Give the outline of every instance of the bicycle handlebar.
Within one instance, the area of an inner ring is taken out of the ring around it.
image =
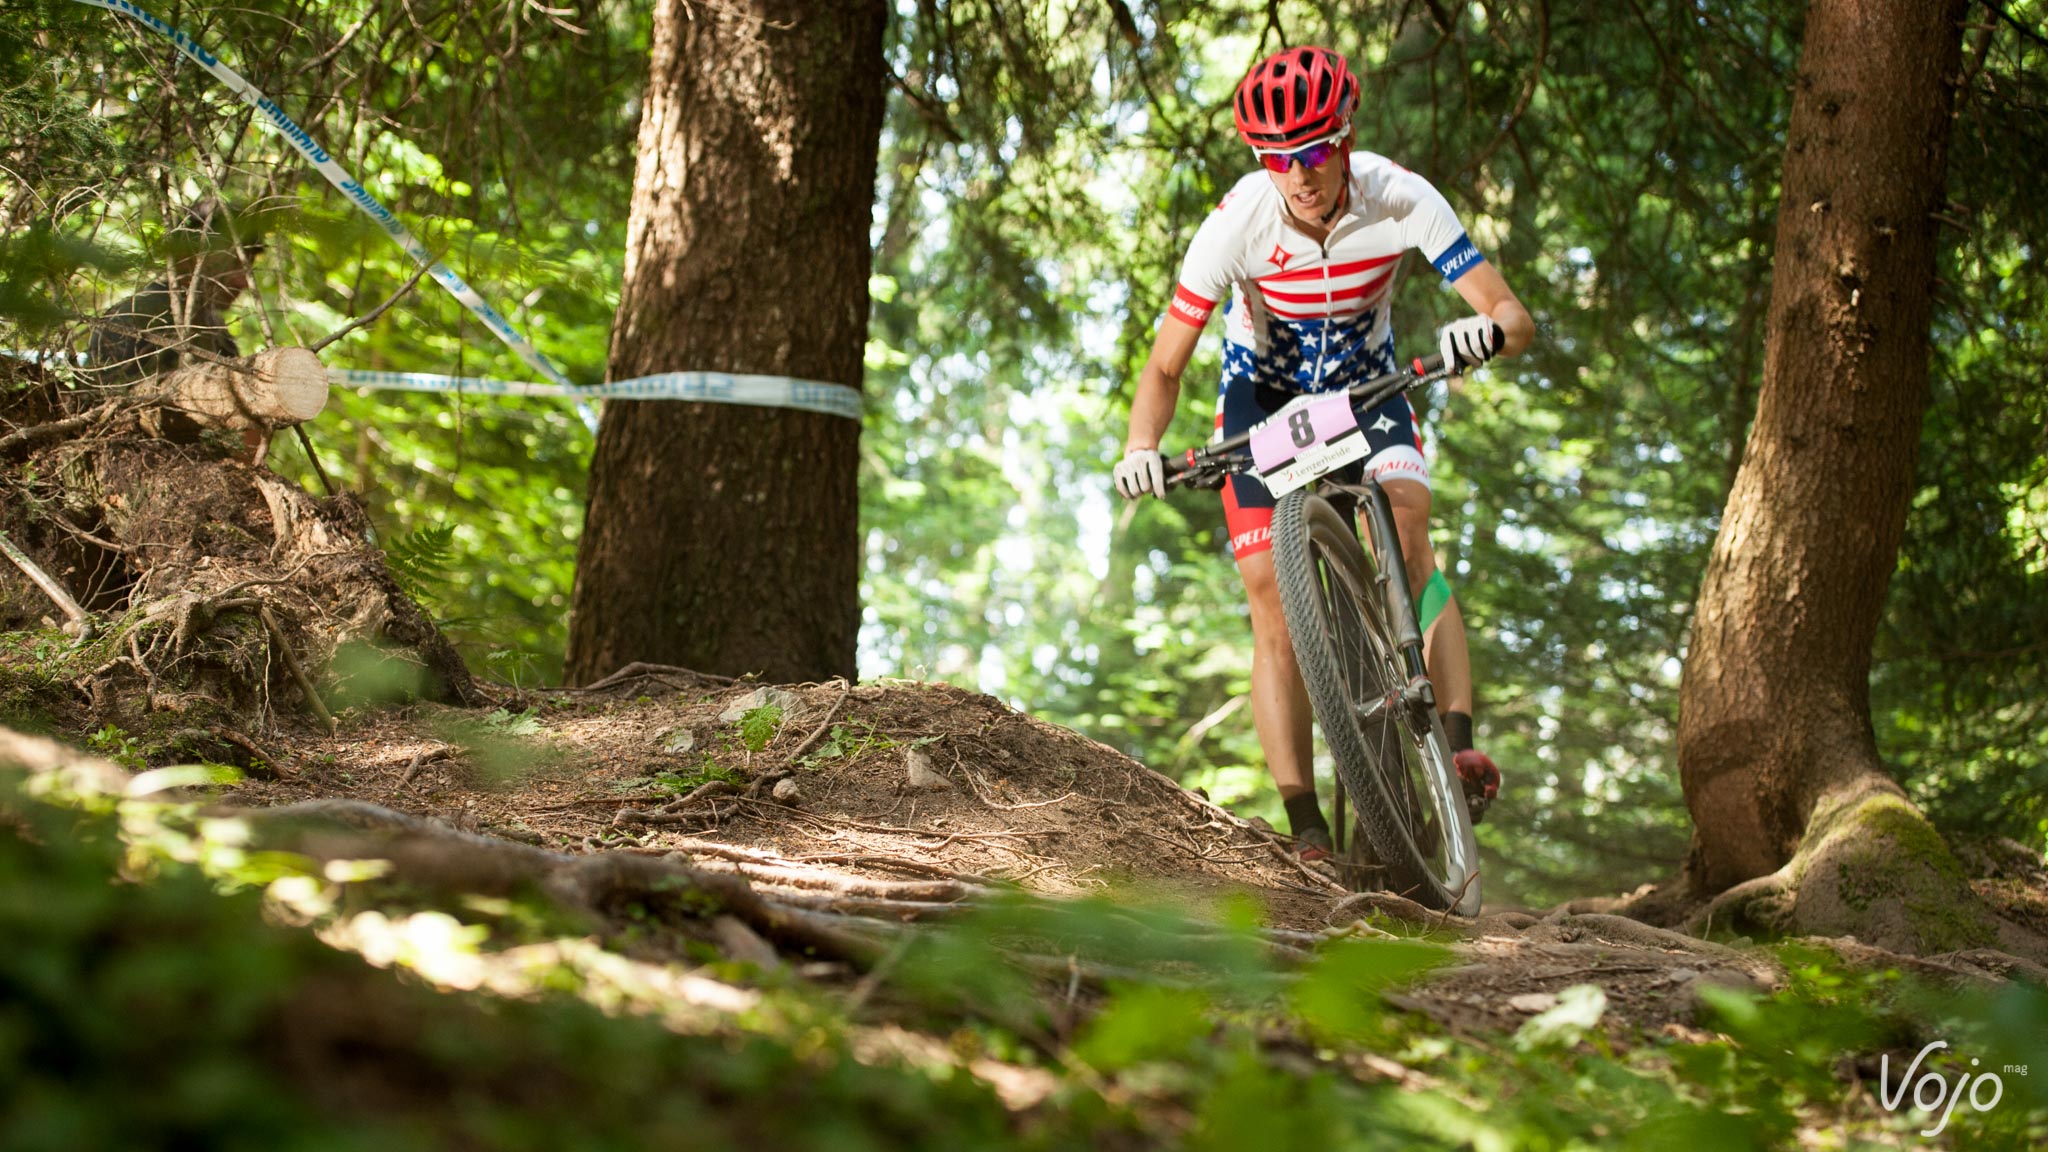
[[[1241,471],[1249,465],[1250,457],[1245,450],[1251,436],[1248,431],[1219,442],[1192,449],[1162,460],[1167,488],[1185,486],[1220,487],[1229,474]],[[1345,389],[1355,406],[1366,400],[1364,407],[1371,408],[1413,388],[1457,374],[1458,368],[1445,369],[1441,354],[1414,359],[1408,368],[1360,382]],[[1494,341],[1497,347],[1504,338],[1504,331],[1495,324]]]

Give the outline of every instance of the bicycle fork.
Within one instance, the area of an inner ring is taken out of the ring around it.
[[[1377,578],[1398,649],[1405,685],[1401,694],[1410,726],[1425,725],[1436,708],[1433,689],[1427,677],[1423,638],[1419,629],[1413,598],[1407,584],[1406,567],[1391,504],[1382,487],[1368,475],[1357,488],[1345,487],[1369,503],[1366,520],[1377,565]]]

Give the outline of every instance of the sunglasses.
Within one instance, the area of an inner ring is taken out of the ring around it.
[[[1286,174],[1296,162],[1309,171],[1320,169],[1340,150],[1340,141],[1333,139],[1313,144],[1294,152],[1260,152],[1259,158],[1266,169],[1278,174]]]

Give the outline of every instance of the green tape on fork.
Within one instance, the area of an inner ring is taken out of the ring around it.
[[[1418,606],[1420,629],[1426,633],[1448,604],[1452,594],[1444,575],[1440,569],[1434,572],[1422,591]]]

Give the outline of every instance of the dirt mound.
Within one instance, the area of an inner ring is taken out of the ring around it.
[[[13,432],[0,455],[0,525],[8,555],[0,564],[0,630],[18,637],[0,653],[0,715],[84,733],[110,726],[135,734],[149,756],[250,763],[253,734],[273,729],[284,715],[303,711],[325,719],[330,705],[416,696],[466,703],[482,702],[460,657],[396,579],[359,503],[348,493],[324,500],[237,455],[240,443],[208,430],[183,441],[148,435],[141,410],[117,400],[71,420],[84,422],[60,439],[29,436],[63,421]]]
[[[295,739],[269,779],[253,779],[236,791],[237,803],[271,806],[315,799],[358,799],[447,824],[562,851],[677,852],[702,866],[746,871],[764,887],[817,890],[815,879],[787,874],[790,864],[828,865],[837,876],[920,875],[998,880],[1054,896],[1113,887],[1200,903],[1249,892],[1275,925],[1320,929],[1342,888],[1294,861],[1279,841],[1105,745],[1015,711],[992,698],[945,685],[898,682],[780,687],[727,682],[671,668],[631,675],[594,690],[524,694],[488,717],[430,705],[371,715],[333,735]]]

